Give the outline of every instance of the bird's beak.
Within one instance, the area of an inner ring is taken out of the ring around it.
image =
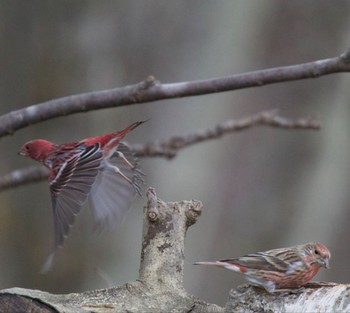
[[[22,150],[18,152],[18,155],[25,156],[26,156],[25,152]]]
[[[320,259],[319,262],[321,266],[327,268],[325,269],[330,269],[329,260],[330,259]]]

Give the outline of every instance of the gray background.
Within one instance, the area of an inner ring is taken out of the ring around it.
[[[147,186],[154,186],[162,200],[171,201],[196,198],[204,203],[204,212],[198,223],[188,231],[186,247],[185,286],[188,291],[208,301],[224,305],[230,288],[245,282],[240,275],[219,269],[191,266],[192,260],[212,260],[312,241],[321,241],[329,247],[333,255],[331,270],[321,272],[316,279],[349,283],[349,238],[350,168],[349,130],[350,107],[349,78],[345,73],[320,78],[197,97],[169,100],[73,115],[48,121],[20,130],[12,136],[1,138],[0,173],[4,174],[17,168],[33,165],[33,161],[16,156],[23,143],[34,138],[44,138],[60,143],[76,140],[120,129],[137,120],[152,119],[127,137],[129,142],[142,143],[213,127],[219,122],[252,114],[260,110],[278,108],[281,114],[291,117],[312,116],[322,121],[322,131],[289,131],[266,128],[257,128],[187,148],[171,161],[158,158],[142,159],[140,164],[147,175]],[[216,77],[271,67],[305,62],[338,55],[349,46],[350,13],[348,1],[202,1],[144,1],[0,1],[0,114],[62,96],[136,83],[151,74],[164,83]],[[0,288],[17,287],[35,288],[57,293],[66,293],[108,287],[108,281],[118,284],[137,279],[141,241],[143,199],[136,199],[124,224],[111,233],[92,234],[91,212],[86,208],[79,217],[66,244],[59,254],[54,270],[45,276],[38,273],[51,248],[53,238],[51,205],[47,183],[41,182],[0,193]]]

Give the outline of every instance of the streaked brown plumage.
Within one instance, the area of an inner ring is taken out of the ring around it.
[[[253,254],[249,254],[238,258],[226,259],[214,262],[194,262],[195,265],[213,265],[225,268],[237,272],[243,273],[250,284],[263,288],[270,293],[274,292],[277,289],[284,289],[297,288],[305,284],[315,276],[321,267],[329,268],[329,262],[331,255],[327,247],[321,243],[314,242],[290,247],[270,250]]]

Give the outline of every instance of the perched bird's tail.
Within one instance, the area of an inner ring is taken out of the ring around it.
[[[212,265],[224,267],[228,264],[225,262],[216,261],[212,262],[193,262],[193,265]]]
[[[224,266],[220,263],[222,262],[216,261],[212,262],[193,262],[193,265],[211,265],[220,266]]]
[[[219,261],[216,261],[212,262],[193,262],[193,265],[212,265],[225,268],[232,271],[237,272],[242,272],[242,271],[241,267],[235,264],[229,263],[230,262]]]

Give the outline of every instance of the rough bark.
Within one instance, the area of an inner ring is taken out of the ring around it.
[[[65,312],[69,313],[98,312],[204,312],[223,312],[224,309],[214,304],[209,304],[188,294],[183,286],[184,241],[187,229],[196,222],[201,213],[202,203],[196,200],[166,203],[156,198],[154,189],[150,188],[147,194],[148,202],[144,212],[144,226],[139,277],[137,281],[127,283],[121,286],[107,289],[97,290],[76,294],[56,295],[41,291],[18,288],[13,288],[0,291],[0,312]]]
[[[343,313],[350,312],[350,285],[330,283],[323,283],[310,283],[299,289],[295,290],[288,290],[269,294],[262,290],[247,285],[239,287],[230,291],[229,299],[226,305],[226,313],[241,312],[247,313],[266,312],[271,313],[275,312],[284,313],[309,313],[313,312],[324,313]]]
[[[327,283],[309,283],[305,287],[295,290],[287,290],[269,294],[265,291],[248,285],[241,286],[230,291],[229,298],[225,309],[217,305],[208,303],[187,293],[183,286],[184,246],[186,232],[188,228],[195,223],[201,214],[202,203],[196,200],[166,203],[156,197],[154,189],[150,188],[147,193],[148,201],[144,211],[144,222],[139,279],[113,288],[61,295],[56,295],[41,291],[18,288],[13,288],[0,291],[0,312],[64,312],[68,313],[105,312],[182,312],[202,313],[223,312],[243,312],[247,313],[264,312],[287,312],[291,313],[308,312],[350,312],[350,285]]]

